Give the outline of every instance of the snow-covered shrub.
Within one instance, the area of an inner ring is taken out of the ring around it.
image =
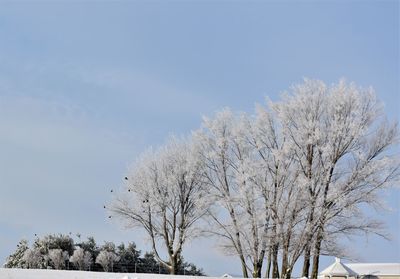
[[[114,253],[106,250],[102,250],[99,254],[96,259],[96,263],[100,264],[103,268],[105,272],[112,271],[113,271],[113,268],[114,262],[118,262],[120,259],[121,258]]]
[[[41,254],[39,249],[32,248],[34,249],[28,249],[26,250],[22,259],[26,264],[27,268],[40,268],[42,267],[43,259],[43,255]]]
[[[60,249],[50,249],[48,255],[49,260],[50,260],[53,265],[55,269],[64,269],[66,260],[68,260],[69,256],[67,251],[64,251]]]
[[[83,249],[79,247],[77,247],[74,251],[72,256],[69,259],[71,263],[73,263],[76,268],[80,270],[87,270],[90,266],[93,260],[91,255],[90,252],[86,251]]]

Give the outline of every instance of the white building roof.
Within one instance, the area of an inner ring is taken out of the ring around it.
[[[400,275],[400,263],[348,263],[347,266],[354,271],[359,275],[377,275],[375,276],[384,275]]]
[[[358,274],[350,268],[345,265],[346,264],[341,263],[341,262],[339,258],[335,258],[335,263],[334,263],[325,269],[320,273],[320,275],[329,276],[355,276]]]

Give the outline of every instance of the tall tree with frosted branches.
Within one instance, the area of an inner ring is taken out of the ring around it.
[[[128,174],[125,188],[113,200],[109,208],[110,212],[115,216],[123,220],[129,226],[144,228],[150,240],[155,258],[173,274],[177,274],[184,245],[188,240],[197,236],[199,232],[197,225],[198,221],[206,212],[208,201],[207,196],[208,192],[207,185],[203,181],[203,163],[199,158],[190,141],[172,138],[168,143],[156,151],[150,150],[144,153]],[[160,255],[160,247],[164,247],[169,260],[164,260]]]
[[[293,157],[289,154],[290,150],[281,135],[279,128],[271,115],[262,109],[258,108],[256,117],[250,117],[243,114],[237,117],[228,108],[218,112],[214,118],[204,120],[202,129],[196,132],[194,136],[207,170],[205,174],[206,180],[210,185],[215,202],[209,213],[211,227],[207,230],[222,239],[219,243],[227,253],[237,255],[240,260],[244,277],[260,277],[265,257],[267,257],[267,278],[271,272],[274,278],[279,277],[278,252],[281,247],[284,251],[284,261],[289,261],[288,256],[290,244],[294,237],[292,232],[297,224],[301,205],[299,191],[294,187],[298,172],[294,166]],[[285,241],[280,241],[284,234],[286,237]],[[285,263],[285,273],[287,264]]]
[[[372,89],[363,89],[343,81],[328,87],[322,81],[305,79],[304,83],[292,87],[292,92],[283,94],[280,102],[269,102],[266,108],[259,106],[255,116],[237,116],[228,109],[224,109],[213,118],[204,120],[202,128],[194,135],[207,170],[205,174],[206,181],[210,184],[215,201],[214,211],[209,212],[215,226],[211,229],[214,234],[228,241],[224,245],[240,257],[244,278],[251,272],[254,277],[259,277],[265,256],[267,254],[267,276],[289,278],[294,265],[300,257],[304,255],[303,276],[308,276],[312,262],[312,278],[317,276],[320,253],[339,253],[338,246],[331,241],[343,235],[365,232],[383,235],[380,223],[363,215],[360,204],[375,205],[379,203],[379,191],[393,185],[399,178],[399,162],[395,155],[390,155],[390,148],[398,142],[397,124],[382,120],[382,109]],[[278,258],[282,261],[279,269]]]
[[[264,230],[260,260],[264,257],[268,248],[266,277],[270,277],[270,271],[273,278],[290,276],[290,273],[296,260],[296,255],[301,254],[301,250],[298,245],[293,245],[296,241],[296,228],[303,219],[301,214],[304,210],[304,196],[301,189],[297,187],[299,174],[290,145],[281,131],[282,129],[281,124],[273,113],[261,106],[257,106],[255,115],[250,122],[251,124],[248,130],[247,140],[254,150],[256,155],[254,159],[259,162],[258,165],[257,173],[254,177],[254,181],[264,200],[264,209],[267,214],[267,219],[264,225]],[[278,254],[280,249],[282,262],[280,274],[279,275]],[[260,268],[263,266],[260,262]]]
[[[271,105],[272,110],[276,113],[282,124],[283,132],[291,143],[298,165],[304,178],[304,186],[307,190],[309,203],[306,226],[306,246],[304,254],[303,276],[309,276],[311,258],[313,254],[313,265],[311,277],[317,278],[321,246],[329,231],[330,226],[347,213],[348,218],[355,212],[360,212],[359,205],[363,203],[371,205],[378,202],[377,191],[390,186],[399,179],[399,163],[397,157],[386,152],[398,142],[398,131],[396,123],[390,124],[382,118],[382,105],[377,101],[373,89],[362,89],[351,83],[349,84],[342,80],[338,84],[327,87],[323,82],[315,80],[306,80],[303,84],[293,87],[292,93],[285,96],[282,101]],[[352,230],[379,232],[375,222],[367,220]]]
[[[241,264],[243,276],[248,278],[248,271],[249,267],[246,261],[247,254],[245,245],[246,237],[249,233],[245,228],[249,224],[246,219],[252,216],[256,217],[254,210],[255,202],[250,191],[247,191],[246,180],[244,176],[242,163],[246,155],[243,149],[245,145],[235,144],[234,140],[235,126],[237,122],[234,115],[229,109],[225,109],[217,114],[214,119],[204,119],[202,129],[195,133],[195,140],[202,159],[205,163],[206,171],[204,174],[206,182],[210,187],[210,192],[215,202],[214,207],[209,210],[210,221],[212,226],[208,231],[213,234],[221,237],[224,241],[219,244],[229,253],[233,253],[239,257]]]

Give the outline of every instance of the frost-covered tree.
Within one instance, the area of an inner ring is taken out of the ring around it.
[[[302,183],[298,185],[306,190],[308,197],[308,210],[305,228],[306,233],[304,238],[305,248],[304,255],[303,276],[309,276],[309,270],[312,254],[313,260],[312,278],[316,278],[318,270],[319,257],[322,245],[333,225],[337,225],[344,215],[347,222],[355,212],[361,213],[359,205],[364,204],[375,205],[378,201],[377,192],[388,187],[398,180],[399,170],[398,160],[387,152],[398,140],[397,124],[388,124],[382,117],[382,106],[376,99],[372,89],[363,89],[351,84],[341,81],[337,85],[327,86],[322,82],[314,80],[306,80],[303,84],[295,86],[290,94],[286,94],[281,102],[271,104],[271,108],[278,118],[282,125],[282,132],[290,143],[302,176]],[[350,229],[343,228],[343,232],[362,230],[374,231],[376,222],[365,221]]]
[[[103,245],[100,248],[100,250],[104,250],[106,251],[115,253],[116,252],[116,248],[115,243],[109,241],[105,241]]]
[[[39,249],[33,248],[31,249],[27,249],[24,253],[24,255],[22,259],[26,264],[27,268],[33,269],[37,269],[42,268],[43,263],[44,259]]]
[[[48,253],[48,256],[50,261],[53,265],[56,270],[64,269],[66,261],[69,259],[69,255],[67,251],[64,251],[60,249],[50,249]]]
[[[215,202],[210,214],[213,225],[212,232],[228,242],[219,242],[240,257],[244,277],[252,273],[253,277],[260,277],[264,259],[268,259],[266,277],[290,277],[294,265],[300,257],[304,255],[303,275],[308,277],[311,260],[313,264],[312,278],[317,276],[319,257],[321,253],[340,253],[338,246],[332,243],[341,236],[362,232],[382,234],[380,223],[363,215],[360,205],[365,204],[375,206],[379,205],[378,192],[394,184],[399,178],[399,161],[387,151],[398,142],[397,125],[383,120],[381,107],[371,89],[362,89],[343,81],[329,87],[320,81],[307,80],[302,84],[294,86],[291,93],[286,93],[280,102],[269,102],[266,108],[258,106],[255,116],[237,116],[227,109],[220,112],[212,119],[205,119],[202,129],[194,134],[206,168],[205,177],[211,188],[211,193]]]
[[[207,207],[207,185],[203,181],[203,163],[197,155],[190,141],[186,140],[179,140],[174,138],[157,151],[150,150],[144,153],[128,174],[126,187],[113,200],[109,208],[111,214],[121,219],[129,226],[143,228],[149,236],[155,258],[173,274],[176,274],[184,245],[188,240],[198,235],[197,222],[205,214]],[[169,260],[163,260],[158,251],[164,247]]]
[[[80,247],[91,254],[92,255],[92,259],[95,259],[99,253],[99,247],[98,247],[94,238],[95,237],[90,236],[86,239],[88,240],[82,241],[77,243],[76,246]],[[89,268],[91,270],[96,270],[96,265],[93,261]]]
[[[27,250],[29,249],[28,242],[28,241],[24,239],[19,242],[19,243],[15,252],[9,256],[8,256],[4,265],[5,268],[27,268],[26,263],[24,259],[24,255]]]
[[[212,225],[210,232],[221,239],[220,244],[228,254],[233,253],[239,257],[241,263],[243,276],[248,277],[250,272],[254,277],[261,277],[261,272],[267,249],[275,252],[267,253],[274,263],[278,260],[278,235],[277,228],[278,220],[277,209],[278,201],[282,195],[277,193],[282,191],[282,186],[286,183],[284,179],[276,179],[281,172],[276,172],[275,167],[279,165],[278,159],[274,167],[268,165],[272,160],[271,156],[277,156],[277,152],[272,152],[269,146],[265,146],[265,141],[277,141],[276,135],[269,131],[267,135],[261,133],[259,127],[268,130],[252,117],[244,115],[236,116],[228,109],[224,109],[211,119],[205,118],[201,129],[195,133],[194,137],[202,158],[205,162],[206,168],[205,177],[210,186],[212,195],[215,202],[209,211],[210,221]],[[277,265],[273,265],[275,273],[278,273]],[[283,170],[284,177],[290,177]],[[275,170],[276,176],[272,175]],[[271,200],[275,197],[275,201]]]
[[[254,173],[251,178],[263,199],[263,206],[260,213],[265,212],[262,237],[260,241],[260,248],[257,265],[254,266],[253,277],[260,277],[262,264],[265,255],[267,254],[267,260],[266,277],[285,277],[288,271],[292,268],[291,264],[295,245],[297,241],[296,228],[302,219],[301,213],[304,209],[304,205],[302,190],[297,186],[299,173],[289,144],[282,132],[281,124],[273,113],[257,105],[255,116],[249,120],[249,124],[246,132],[244,133],[246,142],[251,146],[254,154],[252,160],[255,162]],[[278,262],[279,256],[279,251],[281,251],[282,269],[280,275]]]
[[[37,237],[33,243],[33,247],[40,250],[40,251],[43,255],[47,255],[50,249],[60,249],[64,251],[67,251],[70,256],[73,253],[74,249],[74,241],[69,235],[59,234],[49,234],[42,237]]]
[[[111,252],[106,250],[102,250],[96,258],[96,263],[100,264],[103,268],[105,272],[112,271],[113,271],[113,269],[114,263],[119,261],[120,259],[119,255],[118,257],[114,252]]]
[[[365,206],[380,207],[380,193],[399,181],[400,171],[398,156],[392,152],[399,139],[397,124],[385,120],[382,108],[372,89],[364,89],[344,81],[328,86],[321,81],[305,79],[304,83],[295,86],[277,102],[268,101],[267,107],[258,106],[255,115],[234,114],[228,108],[218,112],[214,118],[205,118],[201,128],[192,135],[193,144],[183,152],[168,145],[159,151],[146,153],[138,163],[128,178],[128,187],[111,207],[111,211],[131,224],[143,227],[149,233],[156,259],[163,263],[172,273],[176,272],[184,240],[193,233],[179,230],[179,209],[182,199],[175,199],[183,185],[191,185],[189,181],[194,181],[195,189],[207,189],[203,192],[196,192],[201,210],[194,220],[204,216],[209,225],[204,230],[219,237],[219,244],[228,253],[239,257],[244,277],[261,277],[261,272],[266,262],[266,277],[289,278],[296,262],[303,256],[303,276],[317,278],[320,254],[335,255],[346,253],[337,243],[341,237],[361,233],[373,233],[385,236],[380,222],[369,218],[364,211]],[[169,261],[161,261],[157,249],[157,240],[163,240],[169,256]],[[203,205],[209,205],[205,214]],[[203,202],[205,196],[208,203]]]
[[[200,153],[200,157],[205,164],[206,170],[204,174],[206,181],[210,188],[210,193],[213,198],[214,206],[209,211],[211,226],[208,231],[213,234],[220,236],[223,241],[219,244],[228,252],[239,256],[244,277],[248,277],[248,267],[246,262],[245,239],[247,232],[246,228],[248,224],[246,218],[253,214],[254,207],[252,192],[247,190],[245,174],[243,176],[241,163],[246,159],[240,156],[247,156],[247,153],[242,154],[243,145],[236,146],[234,140],[235,126],[237,123],[234,115],[229,109],[225,109],[217,114],[214,119],[204,119],[203,128],[195,133],[195,141]],[[248,205],[249,212],[246,212],[245,206]]]
[[[74,251],[72,256],[70,257],[69,261],[74,264],[75,267],[79,270],[86,270],[89,268],[93,261],[92,256],[89,252],[79,247],[77,247]]]
[[[49,253],[53,249],[60,249],[67,252],[68,256],[73,253],[74,245],[74,241],[70,236],[61,234],[58,235],[54,234],[49,234],[42,237],[36,237],[31,249],[37,250],[41,254],[42,260],[40,268],[46,268],[52,264]]]
[[[237,117],[228,109],[221,111],[213,118],[204,120],[202,129],[195,133],[195,140],[198,145],[207,170],[205,174],[206,180],[211,186],[211,193],[214,198],[215,202],[209,213],[212,225],[211,232],[221,238],[220,243],[228,253],[232,252],[239,257],[242,265],[243,276],[248,277],[250,272],[255,277],[260,277],[265,257],[267,257],[267,273],[269,278],[271,264],[273,277],[279,277],[278,254],[282,237],[285,232],[284,261],[288,260],[289,245],[293,238],[292,232],[298,221],[299,213],[302,208],[299,192],[294,186],[298,175],[292,154],[280,132],[278,125],[271,115],[262,109],[258,108],[256,117],[250,117],[243,115]]]

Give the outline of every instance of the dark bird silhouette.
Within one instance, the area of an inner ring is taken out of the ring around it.
[[[108,216],[108,218],[111,218],[111,216]]]
[[[125,177],[125,180],[128,180],[128,177]]]
[[[105,204],[103,207],[106,208]]]
[[[113,192],[112,188],[111,190],[111,194]]]

